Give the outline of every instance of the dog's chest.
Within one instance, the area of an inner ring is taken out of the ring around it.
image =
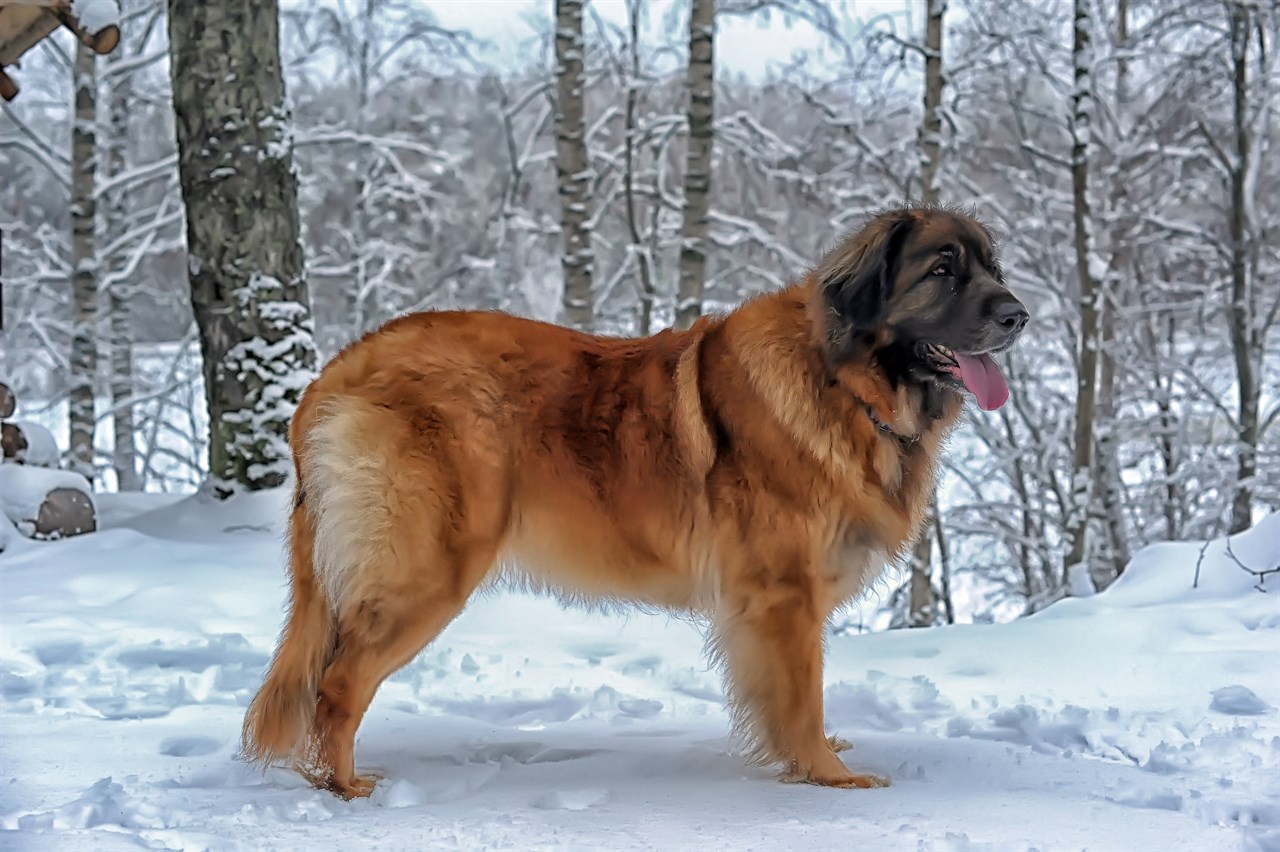
[[[871,544],[861,535],[848,536],[835,548],[828,563],[828,568],[823,578],[823,587],[828,607],[833,608],[850,601],[861,595],[884,571],[889,561],[885,551]]]

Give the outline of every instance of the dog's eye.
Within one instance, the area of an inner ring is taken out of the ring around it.
[[[946,263],[939,263],[931,272],[931,276],[942,277],[946,277],[950,275],[950,264]]]

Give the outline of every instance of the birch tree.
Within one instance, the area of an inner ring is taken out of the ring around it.
[[[708,245],[708,215],[710,206],[714,136],[714,66],[715,0],[692,0],[690,12],[688,70],[688,143],[680,256],[676,326],[687,329],[703,313],[703,296]]]
[[[1125,157],[1114,156],[1110,178],[1110,229],[1111,243],[1107,275],[1099,284],[1099,360],[1096,405],[1097,440],[1093,474],[1098,492],[1099,528],[1105,532],[1105,554],[1110,564],[1096,564],[1093,569],[1094,583],[1101,588],[1123,572],[1130,555],[1124,521],[1116,400],[1118,339],[1116,333],[1118,314],[1123,309],[1128,289],[1126,283],[1132,263],[1132,252],[1125,250],[1134,235],[1134,201],[1131,197]],[[1118,0],[1116,8],[1114,99],[1111,108],[1114,148],[1120,148],[1133,136],[1129,114],[1131,109],[1129,71],[1129,0]]]
[[[209,467],[211,491],[218,496],[282,484],[289,472],[288,423],[316,362],[299,231],[297,184],[292,161],[292,131],[279,54],[278,12],[275,0],[250,4],[200,4],[169,0],[169,23],[172,79],[182,193],[186,208],[191,298],[200,336],[210,420]]]
[[[1257,472],[1257,450],[1259,439],[1260,392],[1259,372],[1264,322],[1258,314],[1252,289],[1249,258],[1251,230],[1249,219],[1251,173],[1254,169],[1250,122],[1249,54],[1253,34],[1250,4],[1234,0],[1229,5],[1230,27],[1230,65],[1232,76],[1232,155],[1229,161],[1230,320],[1229,327],[1238,391],[1238,432],[1235,450],[1237,465],[1229,528],[1231,533],[1241,532],[1252,524],[1254,482]]]
[[[584,76],[585,42],[583,31],[583,0],[555,0],[556,111],[555,115],[556,167],[563,233],[562,265],[564,284],[562,303],[565,323],[589,331],[593,318],[592,286],[593,264],[588,197],[592,176],[587,148],[584,99]]]
[[[922,120],[919,135],[921,174],[921,198],[927,204],[937,204],[939,197],[938,177],[941,161],[942,109],[942,97],[944,84],[943,55],[944,17],[947,5],[946,0],[928,0],[924,44],[924,88]]]
[[[918,136],[920,167],[921,200],[927,204],[937,204],[939,200],[938,178],[941,158],[943,71],[943,29],[946,0],[928,0],[924,42],[923,47],[924,63],[923,111]],[[932,578],[932,555],[935,536],[939,545],[939,555],[944,567],[943,588],[946,593],[945,608],[949,621],[954,621],[953,608],[950,601],[946,554],[942,551],[944,542],[936,492],[930,499],[929,522],[914,547],[910,564],[909,623],[913,628],[932,625],[937,618],[938,602]]]
[[[117,252],[108,259],[110,284],[104,289],[108,301],[107,322],[109,330],[110,360],[110,387],[114,439],[112,462],[119,491],[138,491],[141,487],[137,467],[133,402],[133,332],[131,320],[131,304],[125,253]],[[106,173],[109,178],[119,178],[127,169],[128,121],[130,80],[119,72],[125,55],[125,49],[118,49],[108,56],[106,76],[112,81],[108,91],[109,112],[106,143],[104,147]],[[128,216],[128,192],[116,191],[105,198],[105,233],[110,237],[119,236]]]
[[[1092,503],[1093,483],[1092,467],[1098,358],[1098,270],[1092,231],[1092,210],[1089,196],[1090,142],[1094,109],[1093,97],[1090,0],[1074,0],[1072,61],[1073,83],[1070,102],[1072,143],[1071,164],[1075,262],[1080,314],[1077,354],[1077,387],[1071,483],[1066,528],[1069,542],[1063,569],[1063,586],[1074,594],[1085,594],[1093,582],[1088,576],[1089,548],[1089,511]]]
[[[623,187],[626,221],[631,253],[635,260],[639,282],[639,308],[637,333],[642,336],[650,334],[652,330],[655,301],[654,262],[652,247],[645,238],[640,223],[639,196],[640,162],[643,154],[638,123],[638,113],[642,83],[640,37],[641,9],[640,0],[627,0],[628,30],[625,87]],[[651,208],[656,213],[658,204]]]
[[[74,66],[74,122],[72,132],[72,196],[71,200],[73,325],[70,365],[69,424],[70,467],[93,483],[96,470],[94,445],[95,413],[95,382],[98,366],[96,325],[98,321],[98,263],[95,239],[96,215],[95,181],[96,177],[96,53],[88,46],[77,42]]]

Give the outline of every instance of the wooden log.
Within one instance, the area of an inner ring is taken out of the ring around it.
[[[119,44],[120,36],[118,24],[109,21],[95,29],[90,29],[73,13],[71,0],[0,0],[0,67],[14,64],[27,52],[61,25],[70,30],[78,40],[99,54],[109,53]],[[11,89],[16,95],[16,85]]]
[[[49,492],[41,506],[35,519],[33,537],[39,539],[58,539],[95,531],[96,527],[96,509],[90,497],[81,491],[69,488],[55,488]]]
[[[90,484],[84,477],[69,471],[55,470],[8,462],[0,464],[0,508],[22,536],[40,539],[55,539],[95,531],[97,524],[96,509]]]
[[[0,97],[7,101],[11,101],[16,97],[20,90],[16,83],[2,70],[0,70]]]
[[[0,425],[0,449],[4,460],[21,461],[25,455],[29,445],[23,432],[17,424],[5,422]]]
[[[91,32],[65,7],[60,7],[55,10],[56,17],[65,27],[73,32],[80,41],[100,55],[110,53],[118,45],[120,36],[118,25],[110,24],[96,32]]]
[[[0,445],[5,460],[38,467],[57,469],[60,463],[60,453],[55,438],[49,430],[40,424],[21,421],[6,421],[0,425]]]
[[[15,64],[23,54],[36,45],[59,26],[59,21],[51,10],[38,5],[24,4],[15,5],[0,5],[0,67]]]

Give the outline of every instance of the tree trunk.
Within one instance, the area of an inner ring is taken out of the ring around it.
[[[1251,166],[1251,143],[1248,125],[1248,53],[1250,34],[1250,14],[1245,2],[1235,2],[1230,6],[1234,110],[1234,156],[1230,172],[1231,307],[1230,333],[1239,391],[1236,481],[1231,513],[1230,533],[1245,531],[1252,523],[1253,493],[1257,467],[1257,451],[1259,432],[1259,391],[1258,372],[1255,362],[1262,350],[1261,323],[1255,324],[1247,254],[1249,237],[1247,177]]]
[[[346,330],[346,337],[334,351],[379,325],[383,315],[382,299],[377,287],[369,284],[367,250],[369,230],[369,197],[373,164],[370,160],[368,144],[361,141],[356,143],[353,163],[355,182],[352,191],[353,206],[351,211],[349,261],[351,272],[347,302],[351,311],[349,316],[355,319],[354,328]],[[377,11],[373,0],[367,0],[363,5],[358,27],[359,49],[356,58],[356,106],[354,129],[362,141],[367,131],[373,57],[374,21]]]
[[[279,52],[277,3],[273,0],[254,3],[197,3],[169,0],[171,67],[182,192],[186,208],[191,300],[201,339],[206,394],[210,417],[209,470],[213,494],[224,498],[238,489],[254,490],[283,483],[291,470],[287,425],[316,363],[299,228],[296,175],[293,168],[291,117],[287,108]]]
[[[98,306],[97,288],[98,266],[95,241],[96,204],[95,199],[96,155],[96,54],[83,44],[77,44],[74,66],[74,124],[72,136],[72,202],[71,206],[72,246],[73,335],[70,364],[69,428],[70,468],[93,482],[95,478],[95,457],[93,440],[95,425],[95,380],[98,364],[97,338]]]
[[[715,0],[692,0],[690,14],[688,77],[689,96],[688,119],[688,143],[676,320],[677,328],[688,328],[703,313],[703,305],[714,134],[714,58]]]
[[[125,275],[126,259],[122,249],[109,258],[111,283],[108,292],[110,359],[110,387],[114,436],[112,461],[119,491],[137,491],[142,488],[137,468],[133,398],[135,392],[133,373],[133,330],[130,295],[131,289]],[[106,149],[106,168],[111,178],[122,174],[127,166],[130,81],[126,76],[116,75],[110,93],[109,139]],[[113,239],[119,236],[129,213],[128,192],[110,192],[107,199],[106,232]],[[108,67],[118,65],[124,56],[123,51],[118,50],[107,56]]]
[[[941,107],[944,82],[942,58],[944,23],[947,0],[928,0],[924,49],[925,53],[925,67],[923,117],[918,139],[921,169],[921,198],[927,204],[937,204],[939,197],[938,174],[940,169],[942,120]]]
[[[941,101],[944,82],[942,69],[943,21],[947,0],[928,0],[924,49],[925,59],[924,111],[918,138],[921,171],[921,200],[927,204],[937,204],[939,199],[938,177],[941,153]],[[936,528],[940,547],[946,542],[940,530],[941,520],[935,488],[930,500],[929,519],[913,549],[911,561],[910,601],[911,627],[930,626],[937,611],[936,593],[932,580],[932,534]],[[943,584],[944,604],[949,616],[949,622],[954,623],[953,605],[950,599],[950,580]],[[945,562],[946,554],[939,553]]]
[[[1021,460],[1015,455],[1013,459],[1013,470],[1012,485],[1018,498],[1020,508],[1021,534],[1016,553],[1023,581],[1023,594],[1025,599],[1024,614],[1033,614],[1039,606],[1041,595],[1036,573],[1031,563],[1031,549],[1028,543],[1035,539],[1035,527],[1031,513],[1032,509],[1026,474]]]
[[[944,531],[944,527],[939,516],[935,521],[934,528],[939,550],[940,574],[940,589],[943,612],[947,624],[955,624],[955,611],[951,591],[951,584],[952,570],[947,541]]]
[[[1118,214],[1118,223],[1114,226],[1108,274],[1099,302],[1100,342],[1097,402],[1097,457],[1095,463],[1095,475],[1099,488],[1101,523],[1106,532],[1110,563],[1099,560],[1093,574],[1094,584],[1103,589],[1123,572],[1130,557],[1124,524],[1116,416],[1115,390],[1117,371],[1115,352],[1117,341],[1115,332],[1117,314],[1125,303],[1126,263],[1132,263],[1131,253],[1127,250],[1134,216],[1128,211],[1134,206],[1129,196],[1127,179],[1122,174],[1113,183],[1113,213]],[[1116,42],[1120,55],[1116,64],[1116,115],[1120,125],[1117,136],[1123,139],[1127,132],[1129,103],[1128,68],[1128,0],[1118,0]]]
[[[630,78],[627,86],[624,121],[624,189],[627,225],[631,242],[631,251],[635,253],[640,283],[640,306],[638,333],[643,336],[651,333],[655,294],[651,264],[651,255],[642,240],[638,224],[635,184],[639,158],[636,142],[637,129],[636,112],[639,98],[640,80],[640,52],[639,48],[640,0],[628,0]]]
[[[1065,590],[1072,594],[1085,593],[1091,583],[1087,570],[1091,554],[1089,544],[1089,510],[1092,503],[1092,467],[1098,360],[1098,287],[1093,266],[1092,214],[1088,192],[1089,161],[1093,114],[1089,0],[1074,0],[1073,50],[1074,85],[1071,100],[1071,126],[1073,141],[1071,165],[1076,259],[1080,312],[1077,394],[1071,488],[1065,528],[1069,547],[1064,561],[1062,583]]]
[[[906,626],[914,628],[933,626],[936,619],[936,598],[929,573],[917,571],[914,565],[909,578],[909,594],[907,620]],[[927,548],[932,544],[932,536],[924,534],[916,544],[916,554],[920,551],[922,545]]]
[[[1181,510],[1185,503],[1182,486],[1179,481],[1179,458],[1174,436],[1177,428],[1177,414],[1174,409],[1172,387],[1167,385],[1156,375],[1154,384],[1157,389],[1156,402],[1158,414],[1159,432],[1157,440],[1161,459],[1165,494],[1164,495],[1165,537],[1170,540],[1176,540],[1182,537]],[[1174,341],[1174,320],[1171,316],[1168,320],[1168,337],[1172,345]],[[1174,344],[1169,349],[1174,351]]]
[[[588,196],[591,182],[590,165],[586,142],[584,107],[584,73],[583,0],[555,0],[556,24],[555,45],[557,92],[555,123],[558,186],[561,206],[564,249],[562,264],[564,277],[563,310],[565,323],[584,330],[591,329],[593,315],[592,292],[593,256],[589,226]]]

